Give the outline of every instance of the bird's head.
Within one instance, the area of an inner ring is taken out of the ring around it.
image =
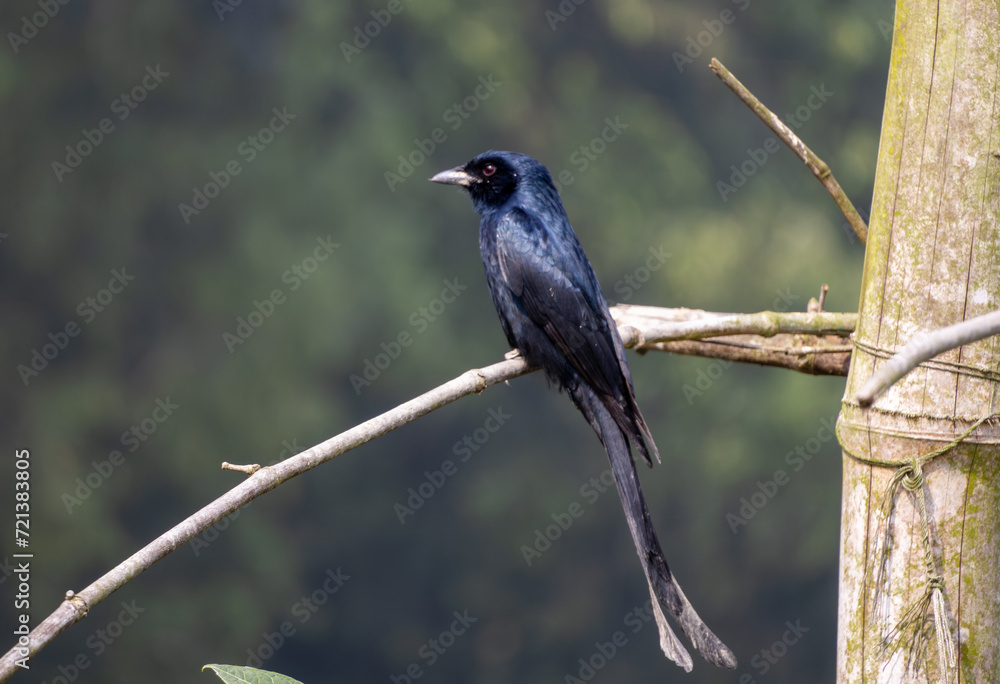
[[[476,209],[479,213],[503,207],[520,188],[528,186],[540,186],[550,188],[555,191],[550,174],[544,166],[530,157],[519,153],[500,151],[488,151],[476,157],[464,165],[438,173],[429,180],[433,182],[463,186],[469,193]]]

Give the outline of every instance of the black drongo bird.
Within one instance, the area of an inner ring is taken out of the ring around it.
[[[636,447],[650,467],[658,451],[635,399],[631,377],[618,331],[601,291],[597,277],[572,228],[548,170],[536,160],[519,153],[489,151],[461,166],[435,175],[430,181],[463,186],[470,194],[476,211],[481,215],[480,248],[490,292],[508,341],[531,366],[541,367],[555,384],[566,391],[601,439],[608,454],[634,543],[646,574],[663,652],[688,672],[693,668],[691,657],[665,620],[664,610],[675,618],[702,657],[717,665],[735,669],[736,657],[701,620],[670,572],[654,530],[632,458],[630,443]]]

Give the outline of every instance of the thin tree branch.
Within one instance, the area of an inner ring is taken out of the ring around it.
[[[785,368],[809,374],[846,376],[852,349],[844,340],[854,329],[858,315],[822,312],[806,313],[763,312],[754,314],[721,314],[689,309],[676,309],[620,304],[611,309],[626,348],[634,348],[640,353],[652,350]]]
[[[753,112],[781,138],[806,165],[817,179],[823,184],[838,206],[863,244],[867,241],[867,226],[833,175],[827,164],[821,159],[776,115],[762,103],[716,58],[711,59],[710,68]]]
[[[28,656],[32,657],[71,625],[85,617],[89,610],[164,557],[254,499],[296,476],[462,397],[484,391],[489,386],[531,372],[522,359],[504,361],[487,367],[470,371],[424,394],[275,465],[262,468],[246,480],[159,537],[78,593],[68,592],[66,601],[28,634]],[[0,659],[0,682],[5,681],[20,669],[15,663],[24,656],[16,646]]]
[[[482,392],[489,386],[518,377],[532,371],[521,357],[466,372],[444,384],[279,463],[259,469],[240,484],[172,528],[78,593],[68,592],[66,600],[28,634],[28,658],[33,657],[68,627],[85,617],[92,608],[157,562],[254,499],[298,475],[465,396]],[[626,346],[644,349],[661,349],[692,354],[691,347],[669,347],[679,340],[695,340],[712,336],[755,333],[768,338],[781,333],[797,333],[805,335],[848,335],[853,329],[857,314],[803,313],[714,314],[696,310],[620,305],[612,309]],[[16,663],[26,655],[15,646],[0,659],[0,683],[20,669]],[[722,340],[716,347],[748,343]],[[682,342],[681,344],[707,344],[703,342]],[[811,349],[805,356],[821,352]]]
[[[853,333],[858,315],[853,313],[807,312],[763,312],[747,314],[716,314],[685,309],[675,310],[652,307],[620,304],[611,310],[618,326],[625,346],[641,349],[652,343],[679,340],[695,340],[723,336],[750,334],[771,337],[780,333],[818,335],[835,335],[845,337]],[[679,310],[691,316],[687,319],[676,317]]]
[[[855,397],[860,406],[868,407],[895,383],[920,364],[944,352],[993,335],[1000,334],[1000,310],[974,318],[928,333],[916,333],[903,348],[883,365],[865,384]]]
[[[767,342],[774,341],[775,345],[761,344],[761,338],[753,336],[720,337],[702,341],[679,341],[655,343],[640,350],[651,349],[682,355],[690,355],[721,360],[784,368],[812,375],[846,376],[849,367],[852,349],[850,345],[833,344],[826,342],[820,342],[808,347],[800,346],[807,335],[778,335]]]

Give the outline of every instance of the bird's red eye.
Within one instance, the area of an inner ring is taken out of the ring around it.
[[[497,171],[497,167],[492,164],[486,164],[483,169],[483,174],[488,177],[493,175]]]

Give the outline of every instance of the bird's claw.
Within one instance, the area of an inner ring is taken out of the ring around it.
[[[507,360],[511,360],[516,359],[521,357],[520,349],[514,348],[504,354],[504,358]]]

